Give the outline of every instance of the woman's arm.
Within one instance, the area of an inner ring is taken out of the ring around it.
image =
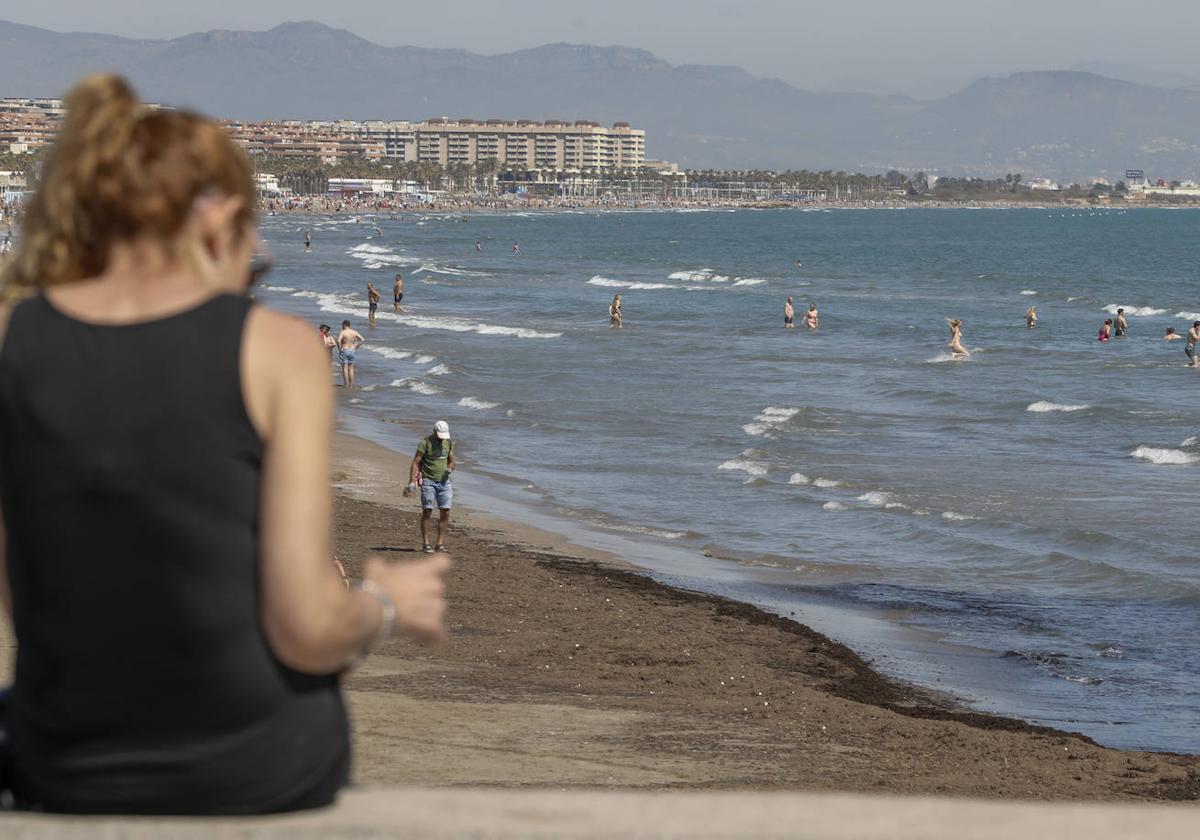
[[[383,617],[379,601],[370,594],[345,589],[333,564],[329,449],[333,422],[331,389],[321,349],[312,342],[305,324],[256,306],[248,316],[242,351],[243,388],[248,412],[264,441],[260,513],[260,551],[263,630],[274,653],[284,664],[301,671],[318,674],[338,672],[374,639]],[[444,557],[392,567],[373,557],[365,567],[366,577],[375,581],[395,602],[397,626],[421,637],[440,636],[444,608],[442,575],[450,562]]]

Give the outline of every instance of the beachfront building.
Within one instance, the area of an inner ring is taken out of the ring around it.
[[[561,171],[636,169],[645,165],[645,130],[632,128],[627,122],[616,122],[610,128],[589,120],[561,121],[448,119],[443,117],[420,122],[346,121],[326,124],[330,130],[342,135],[360,138],[363,143],[381,143],[386,157],[408,162],[424,162],[447,166],[458,164],[476,165],[489,161],[500,167]]]
[[[0,153],[18,154],[29,153],[48,145],[52,142],[64,113],[61,99],[4,98],[0,100]]]

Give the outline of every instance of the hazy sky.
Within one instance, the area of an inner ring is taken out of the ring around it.
[[[642,47],[674,63],[738,64],[758,75],[776,76],[801,87],[907,93],[922,96],[945,94],[979,76],[1035,69],[1070,69],[1082,65],[1103,65],[1115,75],[1142,75],[1141,81],[1181,84],[1200,77],[1195,45],[1200,29],[1200,0],[789,0],[453,0],[436,3],[389,0],[271,0],[187,2],[168,0],[38,0],[0,13],[17,22],[64,31],[96,31],[134,37],[171,37],[209,29],[265,29],[287,20],[314,20],[350,30],[380,44],[463,48],[491,54],[560,41]]]

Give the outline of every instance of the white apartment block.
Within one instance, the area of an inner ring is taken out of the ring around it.
[[[428,162],[446,166],[454,164],[474,164],[493,159],[500,166],[522,166],[529,169],[576,170],[597,170],[641,167],[645,161],[645,131],[631,128],[627,122],[617,122],[610,128],[585,120],[570,122],[548,120],[544,122],[439,118],[420,122],[364,121],[341,121],[324,124],[327,129],[340,135],[354,135],[366,142],[383,143],[385,156],[411,162]]]

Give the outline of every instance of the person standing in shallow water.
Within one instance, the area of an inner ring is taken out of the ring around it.
[[[304,247],[306,252],[311,252],[311,236],[310,232],[306,231],[304,235]]]
[[[1110,336],[1113,323],[1113,319],[1105,319],[1099,331],[1097,340],[1101,342],[1106,342],[1110,340]]]
[[[819,313],[815,303],[811,303],[809,308],[805,315],[805,326],[811,330],[816,330],[819,326]]]
[[[356,353],[360,346],[365,343],[365,338],[359,333],[351,328],[350,320],[344,320],[336,343],[339,350],[339,360],[342,370],[344,387],[349,388],[354,387],[355,375],[354,366],[356,362]]]
[[[1200,320],[1196,320],[1188,332],[1185,347],[1185,352],[1189,360],[1189,367],[1197,368],[1198,362],[1198,357],[1197,344],[1200,343]]]
[[[401,313],[405,311],[401,305],[404,294],[404,284],[401,273],[397,273],[395,276],[393,294],[394,292],[394,312]]]
[[[222,126],[186,111],[146,108],[121,78],[100,74],[83,80],[66,97],[66,118],[45,161],[16,255],[3,266],[0,287],[19,303],[0,303],[0,603],[18,638],[14,684],[3,697],[0,800],[21,809],[79,814],[252,815],[329,806],[349,779],[350,738],[339,678],[395,628],[427,641],[443,635],[445,556],[401,565],[366,556],[363,587],[348,591],[334,568],[330,452],[333,412],[326,353],[311,336],[311,325],[253,303],[245,294],[258,275],[253,168]]]
[[[1035,306],[1030,306],[1025,314],[1025,320],[1028,328],[1031,329],[1036,327],[1038,322],[1037,307]]]
[[[619,329],[623,328],[623,321],[621,307],[621,298],[619,294],[614,296],[613,302],[609,306],[610,324],[610,329]]]
[[[369,314],[369,323],[371,327],[376,326],[376,315],[379,303],[381,299],[381,294],[377,288],[369,281],[367,287],[368,292]]]
[[[969,358],[970,354],[962,343],[962,336],[961,321],[958,319],[949,320],[949,324],[951,331],[951,339],[950,348],[953,355],[959,358]]]
[[[794,328],[794,310],[793,299],[790,295],[785,302],[784,311],[784,322],[786,330]]]

